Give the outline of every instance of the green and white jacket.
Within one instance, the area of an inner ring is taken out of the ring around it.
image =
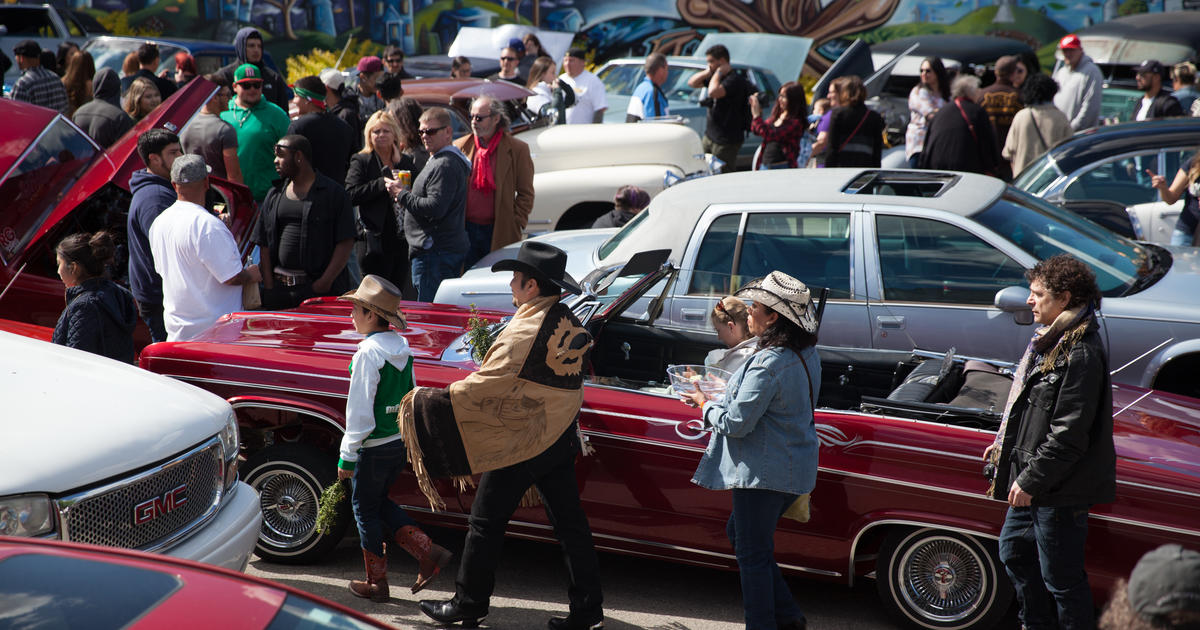
[[[401,439],[397,418],[401,400],[414,386],[412,353],[405,339],[395,331],[372,332],[359,345],[350,365],[351,378],[346,410],[346,429],[340,448],[339,469],[354,470],[361,450]]]

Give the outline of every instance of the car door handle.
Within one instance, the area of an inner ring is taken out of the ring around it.
[[[703,309],[680,308],[680,316],[683,321],[704,321],[707,313],[707,311]]]
[[[905,317],[901,316],[877,316],[876,321],[880,328],[887,329],[905,329]]]

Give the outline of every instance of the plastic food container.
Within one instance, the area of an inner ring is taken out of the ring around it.
[[[690,365],[673,365],[668,367],[667,373],[670,379],[672,389],[677,393],[693,393],[698,389],[704,393],[709,400],[720,402],[724,397],[728,381],[732,375],[729,371],[713,367],[688,364]]]

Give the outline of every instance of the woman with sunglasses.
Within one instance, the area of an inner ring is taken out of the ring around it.
[[[910,112],[910,121],[907,126],[905,138],[905,155],[910,168],[917,168],[920,153],[924,144],[929,121],[937,111],[950,100],[950,82],[947,70],[939,57],[926,57],[920,65],[920,82],[911,90],[908,100]]]

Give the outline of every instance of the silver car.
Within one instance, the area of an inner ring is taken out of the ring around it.
[[[861,169],[796,169],[729,174],[682,183],[659,194],[647,209],[618,232],[598,231],[543,236],[569,251],[568,271],[578,276],[594,268],[593,278],[641,251],[665,248],[682,271],[650,311],[658,317],[657,325],[706,330],[712,304],[747,280],[778,269],[830,292],[821,330],[822,344],[895,350],[956,348],[958,355],[1017,360],[1033,333],[1025,273],[1040,259],[1069,252],[1093,267],[1104,296],[1101,316],[1114,381],[1200,396],[1200,382],[1193,377],[1200,365],[1200,257],[1196,248],[1179,248],[1129,241],[1075,215],[986,176],[950,172]],[[437,301],[508,309],[507,275],[487,272],[492,260],[515,256],[517,245],[499,251],[459,279],[442,283]]]

